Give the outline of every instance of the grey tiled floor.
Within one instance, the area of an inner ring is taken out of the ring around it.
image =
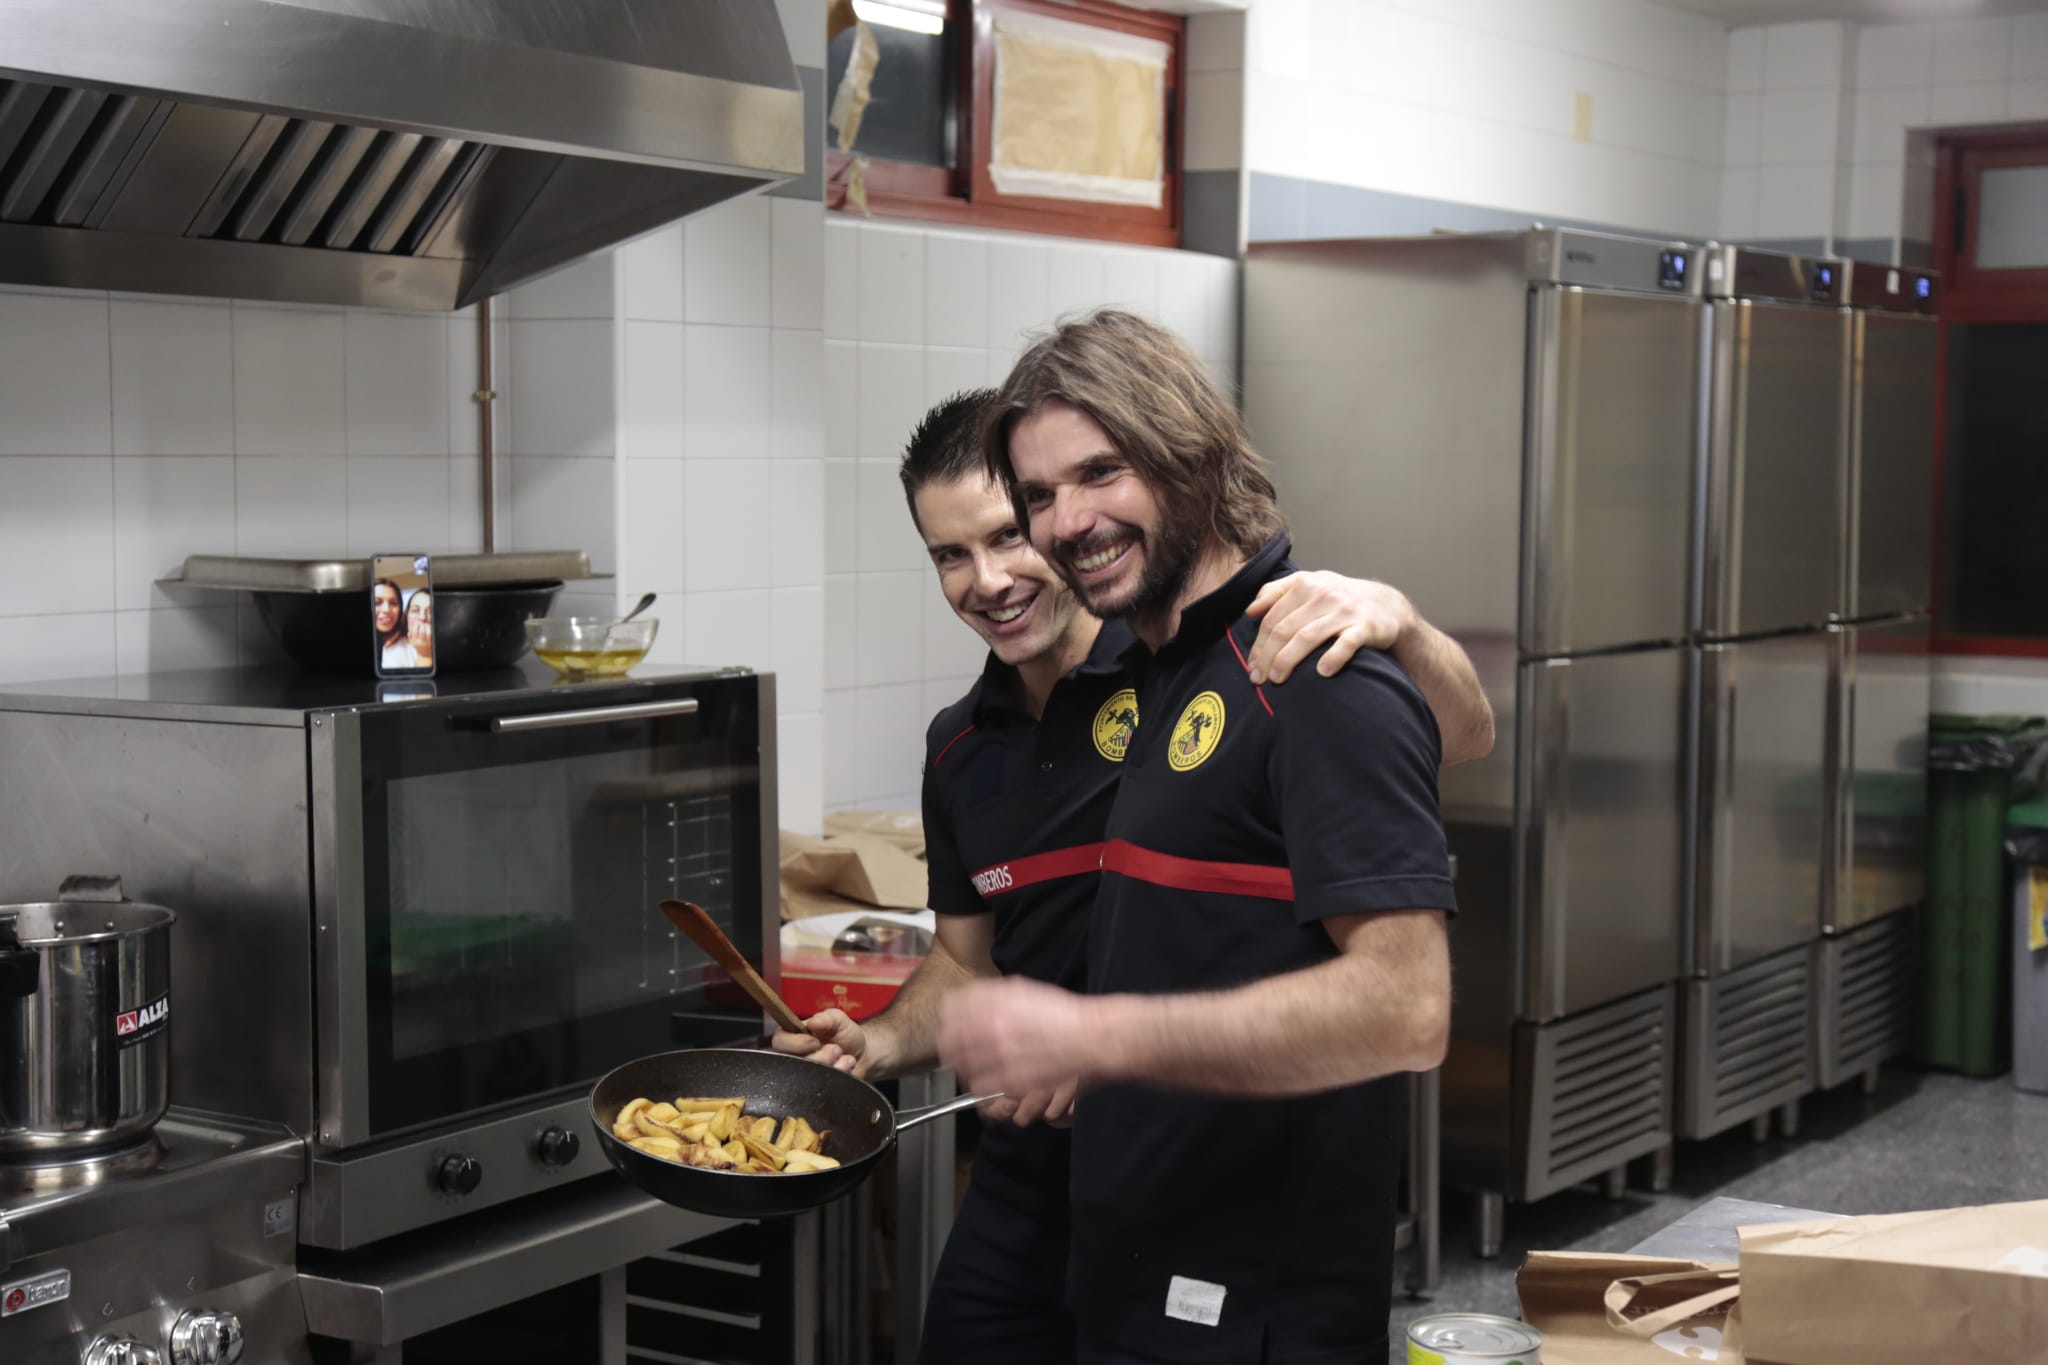
[[[1396,1298],[1390,1331],[1396,1361],[1406,1359],[1401,1345],[1409,1321],[1435,1311],[1475,1311],[1518,1316],[1513,1276],[1526,1252],[1540,1248],[1623,1252],[1706,1200],[1720,1195],[1846,1214],[1894,1212],[2048,1197],[2048,1097],[2017,1093],[2007,1077],[1984,1081],[1903,1070],[1886,1070],[1877,1094],[1866,1098],[1856,1085],[1803,1101],[1799,1138],[1753,1143],[1747,1127],[1704,1142],[1679,1144],[1671,1191],[1660,1195],[1636,1188],[1612,1203],[1594,1189],[1574,1190],[1507,1211],[1503,1254],[1495,1261],[1481,1261],[1472,1252],[1470,1201],[1453,1190],[1444,1192],[1442,1280],[1430,1303]]]

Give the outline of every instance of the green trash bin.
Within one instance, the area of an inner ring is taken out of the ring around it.
[[[2008,808],[2036,786],[2036,768],[2048,743],[2048,722],[2041,718],[1934,716],[1930,723],[1928,756],[1929,808],[1927,891],[1919,1052],[1924,1064],[1976,1076],[2000,1075],[2010,1066],[2010,940],[2004,839]]]

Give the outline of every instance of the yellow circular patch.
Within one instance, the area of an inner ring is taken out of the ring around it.
[[[1134,689],[1125,688],[1109,698],[1096,713],[1092,726],[1093,741],[1099,753],[1109,761],[1120,762],[1124,760],[1134,731],[1138,723],[1137,701]]]
[[[1187,771],[1203,763],[1217,747],[1224,728],[1225,712],[1220,696],[1215,691],[1205,691],[1194,698],[1179,716],[1168,745],[1168,763],[1174,771]]]

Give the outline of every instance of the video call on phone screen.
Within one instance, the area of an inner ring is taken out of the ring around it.
[[[433,607],[429,556],[422,555],[374,557],[370,601],[374,671],[380,676],[428,676],[434,671]]]

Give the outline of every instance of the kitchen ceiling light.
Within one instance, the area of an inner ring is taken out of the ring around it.
[[[922,6],[915,8],[902,4],[886,3],[882,0],[853,0],[853,8],[857,17],[868,23],[936,36],[943,32],[945,23],[943,13],[930,12]]]

